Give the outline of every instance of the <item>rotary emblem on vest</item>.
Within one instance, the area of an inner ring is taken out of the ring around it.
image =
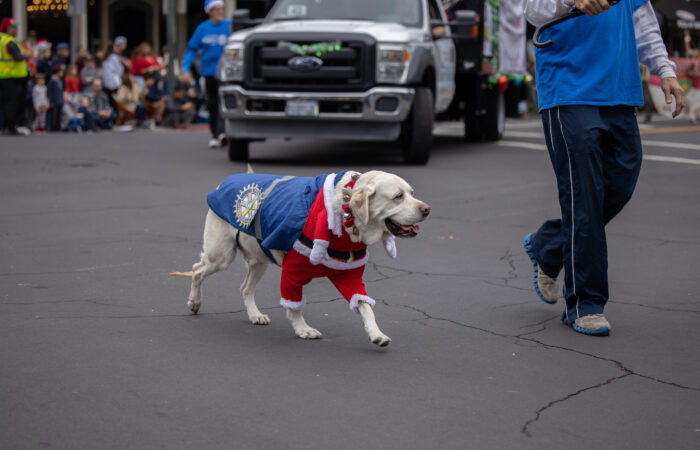
[[[257,184],[249,184],[239,191],[235,204],[234,210],[237,222],[244,228],[248,228],[252,222],[262,202],[262,192]]]

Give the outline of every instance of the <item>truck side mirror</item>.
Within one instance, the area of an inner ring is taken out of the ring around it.
[[[464,25],[471,25],[477,23],[477,15],[476,11],[470,10],[458,10],[454,12],[454,17],[456,21]]]
[[[479,32],[479,17],[475,11],[471,10],[457,10],[452,12],[452,19],[449,23],[454,39],[468,40],[477,39]]]
[[[439,20],[430,20],[431,28],[431,32],[433,39],[439,39],[444,37],[448,34],[445,27],[445,23]]]
[[[234,11],[232,18],[232,23],[233,31],[238,31],[243,29],[250,28],[254,27],[262,23],[262,19],[250,19],[250,9],[238,9]]]

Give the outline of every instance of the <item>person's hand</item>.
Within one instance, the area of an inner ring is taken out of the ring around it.
[[[189,84],[191,83],[192,78],[190,73],[188,71],[187,73],[183,73],[181,76],[181,80],[186,83]]]
[[[575,0],[574,5],[575,7],[589,16],[593,16],[601,13],[609,9],[610,5],[607,0]]]
[[[674,97],[675,98],[676,104],[675,110],[673,111],[672,116],[674,118],[678,116],[685,106],[684,97],[684,92],[678,81],[675,77],[662,78],[662,90],[665,96],[666,104],[671,104]]]
[[[182,109],[184,111],[189,110],[194,108],[194,104],[191,102],[187,102],[183,104]]]

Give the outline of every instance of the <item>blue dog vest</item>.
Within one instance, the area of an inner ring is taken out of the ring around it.
[[[314,177],[298,177],[261,174],[236,174],[225,179],[218,188],[207,195],[207,203],[213,212],[239,230],[256,238],[264,251],[273,260],[269,250],[289,251],[300,234],[307,219],[312,203],[322,188],[327,175],[321,175]],[[340,180],[345,171],[336,174],[335,183]]]

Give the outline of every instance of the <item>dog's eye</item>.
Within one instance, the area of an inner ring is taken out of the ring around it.
[[[404,196],[404,194],[402,193],[397,193],[399,194],[395,195],[394,200],[401,200]]]

